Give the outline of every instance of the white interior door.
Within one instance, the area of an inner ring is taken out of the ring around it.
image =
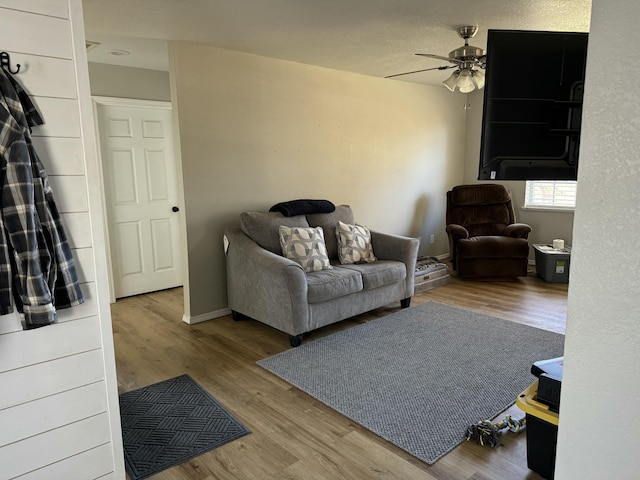
[[[153,107],[139,101],[134,105],[97,104],[103,170],[104,174],[112,269],[115,297],[119,298],[178,286],[182,284],[182,274],[178,214],[176,168],[172,137],[172,129],[170,104],[163,102],[151,102]]]

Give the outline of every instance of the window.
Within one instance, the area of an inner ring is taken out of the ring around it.
[[[575,205],[577,186],[577,181],[527,181],[525,193],[525,208],[528,207],[556,209],[573,209]]]

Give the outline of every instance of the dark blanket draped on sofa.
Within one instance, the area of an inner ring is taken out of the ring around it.
[[[299,215],[315,214],[322,213],[330,213],[335,210],[335,206],[331,201],[326,200],[298,199],[300,200],[295,200],[283,202],[276,204],[269,209],[269,212],[279,212],[288,217]]]

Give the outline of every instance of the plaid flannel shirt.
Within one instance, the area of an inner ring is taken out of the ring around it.
[[[0,69],[0,156],[2,163],[2,172],[0,179],[0,315],[12,312],[12,297],[18,311],[24,315],[24,329],[31,329],[57,322],[56,309],[67,308],[84,302],[80,288],[74,262],[44,168],[31,142],[30,127],[42,124],[42,120],[26,93],[6,71]]]

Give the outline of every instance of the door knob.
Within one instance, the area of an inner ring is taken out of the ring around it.
[[[179,207],[175,206],[173,206],[172,209],[173,212],[177,212],[179,211]]]

